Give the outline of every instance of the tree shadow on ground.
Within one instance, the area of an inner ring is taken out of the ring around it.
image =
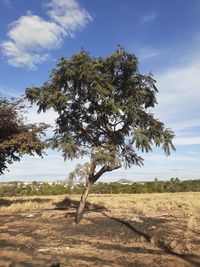
[[[12,203],[12,201],[2,198],[0,198],[0,207],[5,206],[6,207],[11,205]]]
[[[15,267],[16,265],[14,261],[13,261],[8,257],[3,256],[2,258],[0,255],[0,264],[1,264],[0,266],[3,267]],[[24,261],[18,261],[17,264],[17,266],[24,267],[35,267],[35,265],[31,263],[28,263]]]
[[[156,238],[148,233],[143,232],[139,230],[132,225],[132,223],[116,218],[107,216],[109,218],[123,224],[134,232],[135,232],[141,235],[149,242],[153,242],[154,244],[155,245],[160,248],[167,253],[175,256],[182,259],[196,267],[199,267],[200,265],[200,256],[193,254],[178,253],[173,250],[165,240],[165,239],[163,236],[160,240],[157,236]]]
[[[55,204],[56,206],[55,210],[64,210],[68,211],[72,209],[73,209],[74,212],[70,214],[73,216],[75,214],[75,210],[74,209],[78,208],[79,202],[80,201],[72,200],[71,199],[67,197],[63,200]],[[104,211],[108,211],[109,213],[110,209],[109,211],[105,206],[97,204],[93,204],[89,202],[86,202],[85,209],[84,208],[85,213],[87,213],[93,211],[101,212]]]
[[[0,198],[0,207],[4,207],[3,206],[7,207],[12,205],[13,204],[21,204],[29,202],[38,203],[38,204],[43,203],[51,202],[52,200],[53,199],[43,198],[30,198],[22,199],[24,198],[13,199],[9,199],[9,200],[4,198]]]
[[[109,215],[108,216],[107,210],[109,213],[109,211],[106,207],[102,205],[92,204],[88,201],[86,205],[85,212],[86,214],[90,212],[99,212],[109,219],[115,221],[130,230],[134,233],[142,237],[148,242],[153,244],[159,248],[164,252],[170,255],[177,257],[190,264],[191,266],[198,267],[200,266],[200,258],[198,255],[192,254],[183,253],[179,253],[173,250],[168,243],[164,236],[162,236],[161,240],[160,238],[156,236],[156,237],[148,232],[140,229],[137,226],[138,224],[119,218],[113,217]],[[65,198],[64,200],[56,204],[56,209],[61,210],[68,210],[66,211],[73,210],[73,211],[74,212],[70,212],[70,216],[74,216],[75,215],[75,211],[74,210],[78,207],[79,203],[79,201],[68,199],[70,198]],[[165,224],[170,219],[163,219],[147,218],[143,217],[143,223],[148,226],[156,224],[157,225]],[[97,221],[91,218],[90,221],[96,225]],[[82,228],[79,224],[78,228]],[[142,223],[141,225],[140,223],[140,228],[141,228]],[[106,244],[107,250],[108,248]],[[69,215],[68,212],[67,215]],[[144,249],[143,252],[144,254]]]

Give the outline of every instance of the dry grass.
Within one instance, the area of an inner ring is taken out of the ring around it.
[[[91,194],[88,198],[88,201],[92,204],[102,205],[106,207],[114,215],[132,215],[135,213],[146,216],[155,214],[163,212],[166,213],[172,213],[177,210],[181,212],[184,216],[190,216],[190,221],[194,219],[195,214],[200,212],[200,193],[173,193],[151,194],[123,194],[113,195],[95,195]],[[67,196],[45,196],[39,197],[17,197],[3,198],[3,201],[8,202],[7,205],[0,205],[0,212],[21,212],[31,210],[37,210],[50,209],[54,208],[57,203],[63,200]],[[79,195],[72,195],[68,197],[73,200],[79,201],[80,197]]]
[[[136,194],[100,195],[90,194],[87,200],[92,204],[104,206],[109,211],[112,216],[119,216],[127,219],[131,219],[135,216],[149,216],[154,217],[163,215],[178,216],[184,221],[189,231],[200,231],[200,224],[198,218],[200,211],[200,193],[188,192],[190,193],[178,193]],[[7,205],[0,205],[0,212],[2,213],[6,212],[13,213],[17,213],[29,211],[54,209],[59,202],[63,200],[66,196],[43,196],[41,197],[18,197],[4,198],[5,203],[7,200]],[[80,195],[70,195],[69,198],[76,201],[80,200]]]
[[[73,223],[75,209],[66,201],[62,202],[66,196],[21,197],[4,198],[0,200],[0,250],[0,267],[2,262],[11,260],[20,263],[16,266],[49,266],[53,259],[61,263],[61,267],[70,266],[102,266],[106,267],[111,266],[117,267],[128,266],[152,266],[156,267],[161,266],[171,267],[176,266],[192,266],[190,261],[183,261],[181,257],[177,258],[170,254],[166,254],[165,247],[180,255],[195,254],[200,260],[200,193],[168,193],[164,194],[104,195],[90,195],[88,199],[89,206],[80,225],[76,228]],[[80,196],[75,195],[69,196],[71,203],[78,203]],[[144,238],[143,233],[148,233],[152,238],[152,242],[148,243]],[[125,226],[121,221],[127,222],[134,227],[136,231]],[[165,244],[164,249],[158,246],[157,239]],[[94,207],[103,206],[107,208],[102,211]],[[62,208],[58,210],[59,202],[63,204]],[[68,265],[65,264],[66,256],[68,260]],[[200,266],[200,262],[195,265],[194,266]]]
[[[142,215],[149,216],[156,215],[161,213],[165,213],[172,214],[177,211],[183,214],[183,216],[189,216],[197,214],[200,212],[200,193],[164,193],[162,194],[138,194],[130,195],[126,194],[122,195],[90,195],[88,199],[89,202],[103,205],[107,208],[110,209],[113,214],[123,215],[131,215],[131,216],[135,213]],[[78,199],[77,196],[73,196],[72,199]]]
[[[60,196],[56,197],[46,196],[44,197],[13,197],[0,199],[0,212],[2,213],[6,212],[11,213],[16,213],[28,211],[38,210],[53,209],[54,207],[54,202],[63,198]]]
[[[89,197],[89,202],[103,205],[110,210],[113,216],[118,216],[123,217],[127,219],[131,219],[135,216],[150,217],[160,217],[167,216],[176,217],[183,222],[184,222],[188,230],[195,232],[200,232],[200,222],[199,218],[200,210],[200,193],[195,193],[176,193],[154,194],[146,194],[124,195],[107,195],[102,198],[94,195]]]

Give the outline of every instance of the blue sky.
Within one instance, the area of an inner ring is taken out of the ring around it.
[[[36,0],[32,1],[22,0],[0,0],[0,71],[1,75],[0,82],[0,94],[7,97],[22,95],[27,87],[40,85],[48,79],[49,71],[55,66],[58,59],[62,56],[70,56],[74,53],[80,51],[82,47],[94,56],[105,56],[111,53],[119,43],[130,52],[136,54],[140,63],[139,68],[142,73],[153,73],[159,90],[158,99],[158,105],[154,111],[156,117],[165,122],[166,126],[171,127],[177,136],[174,141],[177,151],[169,157],[165,157],[161,151],[157,149],[152,153],[144,154],[145,164],[142,168],[136,167],[126,170],[120,169],[101,178],[101,180],[116,180],[122,178],[129,178],[135,180],[151,180],[157,177],[161,179],[167,179],[178,176],[182,179],[195,179],[200,178],[200,118],[199,114],[200,92],[200,0],[123,0],[78,0]],[[45,180],[64,179],[78,162],[64,162],[58,152],[48,150],[48,155],[41,159],[25,156],[19,163],[15,163],[9,166],[10,171],[1,177],[1,181],[14,180]],[[35,106],[29,112],[28,116],[31,121],[40,121],[53,122],[56,116],[52,113],[37,115]]]

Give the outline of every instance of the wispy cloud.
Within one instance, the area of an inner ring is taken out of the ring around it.
[[[167,157],[163,154],[162,154],[150,153],[152,154],[148,154],[144,155],[144,159],[152,163],[154,160],[154,162],[158,162],[166,164],[169,164],[169,162],[179,161],[180,162],[190,161],[193,162],[199,162],[199,158],[196,158],[190,155],[185,155],[173,153],[169,156],[171,157]]]
[[[189,150],[189,154],[193,155],[194,156],[200,157],[200,152],[190,151]]]
[[[143,24],[149,23],[156,19],[157,17],[157,13],[153,12],[153,13],[146,14],[144,15],[140,18],[140,22]]]
[[[53,136],[56,124],[55,122],[57,117],[58,117],[58,114],[52,109],[49,110],[44,113],[39,113],[37,112],[38,108],[34,105],[29,108],[27,108],[27,112],[26,117],[28,121],[28,122],[35,123],[40,123],[44,122],[51,126],[47,129],[46,134],[46,138],[52,138],[52,136]]]
[[[167,125],[171,126],[177,135],[176,144],[179,145],[199,144],[200,140],[198,136],[194,138],[193,134],[183,137],[181,136],[184,131],[190,132],[191,127],[200,127],[199,111],[200,95],[200,75],[199,77],[200,69],[200,65],[197,59],[190,62],[185,62],[181,65],[177,66],[159,74],[156,78],[158,82],[157,86],[159,90],[158,99],[158,105],[156,108],[156,115],[160,118],[167,123]],[[197,131],[195,135],[198,135]]]
[[[144,46],[144,47],[138,49],[138,50],[137,54],[140,60],[146,60],[154,58],[164,54],[165,51],[160,49],[151,48],[151,47]]]
[[[15,162],[9,166],[9,172],[6,172],[1,178],[3,177],[3,180],[31,180],[45,180],[47,181],[61,179],[66,179],[69,173],[74,170],[75,166],[79,163],[83,164],[86,160],[80,159],[66,162],[60,154],[60,153],[48,150],[47,155],[43,158],[24,156],[20,162]]]
[[[178,133],[186,135],[185,134],[185,130],[187,134],[187,130],[189,130],[195,127],[199,127],[200,125],[200,118],[190,118],[189,120],[189,118],[186,120],[176,121],[172,122],[174,121],[171,122],[171,127],[175,128]]]
[[[83,29],[92,18],[88,12],[85,9],[81,8],[76,0],[50,0],[46,6],[47,10],[47,14],[49,17],[49,21],[37,15],[32,14],[30,11],[25,15],[21,17],[10,25],[10,29],[7,35],[9,39],[1,43],[1,48],[3,53],[7,59],[8,63],[9,64],[15,67],[27,67],[30,69],[34,69],[40,63],[48,59],[50,51],[61,46],[65,38],[74,36],[77,31]]]
[[[175,145],[200,145],[200,136],[190,136],[186,137],[179,137],[175,139],[175,142],[174,140]]]
[[[1,1],[7,8],[11,8],[12,6],[11,0],[1,0]]]
[[[54,22],[61,27],[64,36],[73,36],[76,31],[80,30],[86,26],[88,22],[92,20],[92,18],[90,14],[84,9],[79,7],[77,0],[51,0],[51,1],[48,5],[50,9],[48,12],[48,14],[52,21]]]
[[[15,92],[11,92],[13,91],[8,88],[5,88],[1,86],[0,87],[0,96],[3,97],[19,97],[20,95]]]

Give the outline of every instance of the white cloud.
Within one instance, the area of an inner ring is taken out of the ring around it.
[[[26,117],[28,121],[28,122],[33,123],[40,123],[45,122],[45,123],[50,125],[51,127],[48,128],[46,132],[46,137],[47,139],[52,137],[54,133],[54,131],[56,124],[55,122],[58,115],[53,109],[48,110],[44,113],[45,112],[38,113],[37,110],[39,109],[35,106],[31,106],[33,107],[27,109],[27,112]]]
[[[146,14],[140,18],[140,22],[143,24],[149,23],[150,22],[156,19],[157,18],[157,14],[155,13],[148,13],[150,14]]]
[[[45,54],[33,53],[20,49],[14,42],[10,41],[7,41],[3,43],[2,46],[3,51],[7,58],[8,64],[15,67],[27,67],[30,69],[35,69],[36,65],[44,61],[48,58],[48,54],[46,52]]]
[[[50,19],[46,20],[29,12],[10,25],[10,29],[7,35],[9,39],[1,43],[2,52],[6,57],[9,64],[15,67],[28,67],[29,69],[33,69],[40,63],[46,60],[49,56],[49,52],[54,49],[60,47],[65,38],[73,36],[77,30],[80,30],[85,27],[88,22],[92,20],[92,19],[88,12],[84,9],[80,8],[76,0],[51,0],[47,6],[48,10],[47,13]]]
[[[171,114],[184,115],[184,118],[187,113],[190,117],[191,113],[187,112],[187,111],[191,110],[193,114],[198,105],[199,107],[200,93],[199,89],[200,85],[200,75],[199,77],[200,69],[200,63],[190,63],[190,64],[172,69],[165,72],[157,77],[159,92],[158,96],[159,104],[158,108],[164,115]],[[199,118],[198,113],[197,113],[193,120]]]
[[[77,30],[79,30],[86,26],[88,22],[88,20],[92,20],[92,18],[86,10],[79,8],[79,6],[76,0],[52,0],[50,4],[49,5],[51,8],[48,13],[49,17],[63,29],[64,29],[64,34],[67,35],[73,35],[73,33]]]
[[[9,36],[11,40],[14,40],[18,47],[22,50],[28,51],[28,53],[30,49],[31,52],[35,50],[37,51],[41,49],[52,49],[55,45],[57,48],[60,44],[62,40],[61,34],[62,30],[58,25],[52,22],[49,22],[45,20],[38,16],[37,16],[30,13],[25,16],[20,17],[20,19],[14,23],[13,22],[12,27],[8,34],[8,38]]]
[[[184,131],[187,131],[193,127],[197,127],[200,126],[199,112],[200,94],[200,75],[199,77],[200,69],[200,64],[196,61],[192,61],[179,66],[177,66],[162,73],[156,77],[158,82],[157,86],[159,90],[158,99],[158,105],[155,110],[156,112],[156,116],[173,128],[177,136],[177,140],[176,142],[178,145],[199,144],[199,137],[189,136],[184,140],[184,136],[181,140],[181,135],[183,135]],[[193,134],[197,135],[195,134],[195,129]]]
[[[59,46],[62,40],[60,35],[61,31],[60,27],[56,24],[51,22],[46,21],[38,16],[30,14],[20,17],[20,19],[13,23],[8,35],[11,41],[4,41],[1,46],[5,55],[7,56],[9,64],[16,67],[27,66],[32,69],[39,63],[45,61],[48,57],[47,51]]]
[[[55,121],[58,116],[58,115],[53,109],[47,110],[44,114],[44,112],[39,113],[37,112],[38,108],[36,106],[32,106],[32,107],[27,109],[27,119],[32,123],[37,123],[44,122],[53,126],[55,126]]]

